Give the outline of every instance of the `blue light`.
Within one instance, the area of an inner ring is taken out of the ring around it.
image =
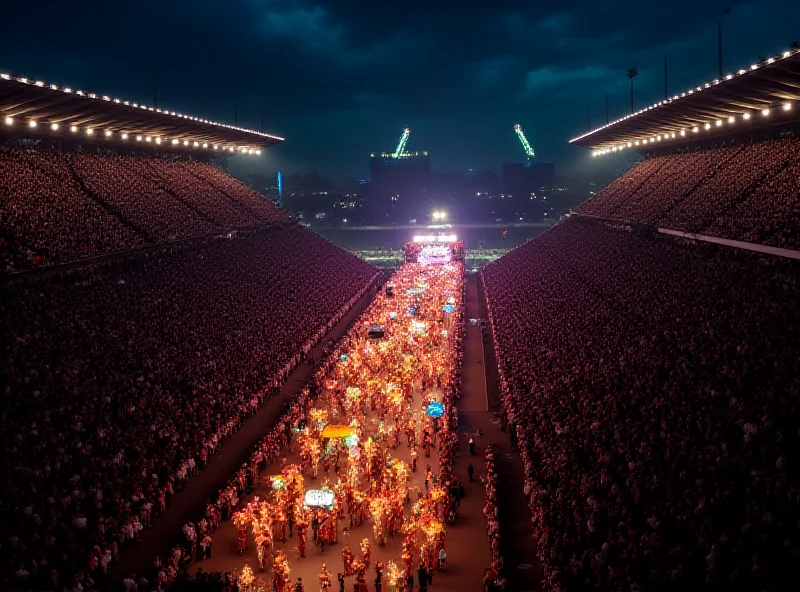
[[[427,415],[431,417],[436,418],[441,417],[444,413],[444,404],[437,402],[433,402],[427,405],[426,411]]]
[[[455,309],[454,305],[448,304],[443,306],[443,311],[446,313],[453,313]]]

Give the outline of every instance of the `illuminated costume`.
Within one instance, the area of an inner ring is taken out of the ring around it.
[[[332,581],[330,573],[328,572],[327,567],[325,563],[322,564],[322,569],[319,575],[319,579],[320,591],[324,592],[332,586]]]

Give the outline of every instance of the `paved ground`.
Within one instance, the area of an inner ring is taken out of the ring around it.
[[[176,493],[168,510],[157,518],[145,533],[140,543],[134,548],[121,553],[120,561],[112,566],[109,576],[109,588],[121,588],[121,582],[130,573],[144,574],[150,571],[154,559],[158,554],[167,554],[174,544],[182,539],[181,529],[184,524],[201,516],[207,502],[227,481],[234,472],[248,459],[253,448],[263,435],[277,422],[291,396],[303,388],[315,369],[312,365],[304,362],[296,367],[282,387],[280,395],[270,398],[249,421],[242,426],[220,449],[218,454],[211,458],[206,468],[190,481],[185,489]],[[372,300],[381,283],[373,290],[369,290],[362,298],[329,333],[323,341],[313,351],[314,359],[320,359],[324,343],[330,340],[337,340],[342,337],[350,326]]]

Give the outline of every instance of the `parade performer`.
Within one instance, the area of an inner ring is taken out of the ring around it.
[[[342,557],[344,573],[346,577],[353,575],[353,561],[355,557],[353,553],[350,550],[346,545],[342,551]]]
[[[290,569],[288,561],[282,551],[278,551],[275,556],[273,562],[273,584],[278,592],[290,592]]]
[[[325,563],[323,563],[321,571],[319,575],[319,580],[320,592],[325,592],[332,586],[332,582],[331,575],[328,571]]]
[[[361,549],[363,563],[364,563],[368,569],[370,567],[371,547],[370,542],[368,538],[363,538],[360,545]]]
[[[305,521],[297,523],[298,543],[298,547],[299,553],[301,558],[305,558],[306,540],[306,534],[308,525]]]
[[[266,568],[266,560],[268,549],[267,539],[263,534],[260,537],[256,539],[258,564],[259,564],[259,569],[262,573]]]
[[[237,544],[237,549],[239,554],[242,555],[246,550],[248,545],[247,538],[247,534],[246,530],[245,525],[241,525],[238,527]]]

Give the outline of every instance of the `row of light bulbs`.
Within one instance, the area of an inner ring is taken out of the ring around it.
[[[244,154],[250,154],[261,155],[261,149],[252,149],[241,147],[237,148],[233,146],[222,146],[215,144],[210,145],[206,142],[191,141],[187,140],[171,139],[171,145],[175,146],[179,146],[199,148],[236,152]],[[121,133],[119,137],[123,140],[134,139],[139,142],[154,143],[159,145],[165,141],[159,136],[155,136],[136,134]],[[6,126],[12,126],[15,122],[14,118],[10,116],[6,116],[4,122]],[[87,136],[91,136],[95,135],[95,129],[87,126],[84,130]],[[34,120],[28,120],[28,127],[32,129],[39,126],[38,122]],[[60,123],[52,123],[49,130],[56,131],[61,129]],[[69,131],[73,133],[78,133],[82,130],[77,126],[73,125],[69,127]],[[103,135],[107,138],[111,138],[115,133],[110,130],[105,130]]]
[[[626,115],[618,119],[570,140],[570,143],[575,142],[602,130],[647,112],[651,110],[694,94],[703,90],[708,89],[725,81],[733,79],[735,75],[731,73],[726,75],[723,80],[717,79],[692,89],[689,89],[679,95],[675,95],[670,99],[666,99],[631,114]],[[788,58],[795,54],[800,53],[800,50],[790,50],[783,52],[779,57],[770,57],[762,64],[752,64],[749,70],[743,69],[738,70],[736,75],[743,75],[749,72],[774,63],[779,60]]]
[[[684,137],[688,134],[686,129],[683,129],[679,132],[665,133],[634,141],[620,144],[609,148],[592,152],[592,156],[597,156],[620,151],[636,146],[652,144],[664,140],[675,139],[679,137]],[[707,122],[702,126],[694,126],[690,131],[695,134],[703,131],[708,131],[714,128],[722,127],[726,122],[730,125],[735,124],[736,120],[736,116],[731,116],[726,119],[716,119],[713,125]],[[782,111],[791,111],[793,107],[791,103],[787,102],[782,105]],[[765,117],[769,116],[771,111],[768,107],[760,111],[761,115]],[[741,119],[747,121],[751,119],[752,115],[748,112],[741,115]]]
[[[128,101],[123,101],[117,98],[112,98],[106,95],[99,96],[94,93],[86,93],[81,90],[74,91],[68,87],[59,88],[57,84],[47,84],[42,81],[33,81],[27,78],[21,77],[14,77],[5,73],[0,73],[0,79],[9,81],[13,80],[18,82],[69,94],[73,94],[91,99],[101,99],[105,101],[162,114],[225,128],[257,135],[281,141],[285,138],[258,131],[220,123],[196,117],[158,108],[149,107],[143,104],[132,103]]]

